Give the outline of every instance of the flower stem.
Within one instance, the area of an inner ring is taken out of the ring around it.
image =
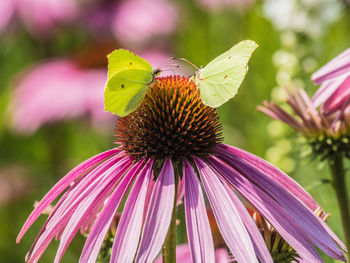
[[[337,154],[334,159],[330,161],[330,166],[333,178],[333,185],[336,195],[340,212],[345,240],[345,244],[348,251],[347,262],[350,262],[350,254],[349,256],[350,248],[350,221],[349,200],[348,193],[346,184],[345,175],[345,171],[343,165],[343,158],[341,154]]]
[[[175,189],[174,204],[173,208],[171,221],[168,232],[163,245],[162,252],[162,262],[165,263],[176,263],[176,218],[177,198],[177,193],[178,183],[179,177],[175,170]]]

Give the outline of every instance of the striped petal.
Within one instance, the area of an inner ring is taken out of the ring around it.
[[[316,72],[312,74],[311,78],[312,80],[315,84],[319,84],[323,82],[337,77],[341,75],[350,71],[350,48],[348,48],[325,65],[317,71]]]
[[[256,224],[248,212],[245,207],[239,199],[225,182],[223,182],[223,184],[230,197],[238,212],[248,232],[253,243],[254,248],[259,259],[261,263],[273,263],[273,260],[268,249],[264,240]]]
[[[116,214],[118,208],[130,185],[133,181],[136,175],[140,172],[143,162],[140,161],[133,167],[123,179],[117,187],[107,202],[93,226],[91,231],[84,246],[79,262],[82,263],[92,263],[96,261],[100,249],[109,229],[113,219]]]
[[[190,164],[187,160],[183,160],[183,174],[185,186],[185,206],[186,222],[187,234],[191,252],[192,262],[214,262],[215,260],[214,247],[212,235],[204,201],[203,195],[199,181]]]
[[[90,169],[96,165],[100,162],[112,156],[120,151],[117,149],[111,149],[111,150],[101,153],[87,160],[76,167],[65,176],[53,187],[51,189],[42,199],[30,215],[23,226],[16,240],[18,244],[25,233],[34,222],[43,212],[47,207],[50,204],[74,181],[79,177],[83,175]]]
[[[209,200],[220,231],[227,245],[238,262],[243,263],[249,263],[258,262],[253,246],[248,233],[240,217],[227,192],[218,178],[218,175],[202,161],[195,157],[195,162],[200,175],[201,179]]]
[[[28,262],[35,262],[42,254],[54,236],[64,230],[56,261],[58,262],[74,236],[79,230],[80,226],[88,216],[94,206],[92,202],[96,201],[96,205],[103,205],[103,197],[107,194],[108,196],[108,190],[116,184],[120,176],[127,170],[130,165],[131,160],[129,158],[125,158],[125,160],[118,165],[113,166],[103,173],[105,180],[95,180],[67,209],[64,214],[51,220],[51,221],[47,226],[45,230],[36,243]],[[98,196],[100,200],[94,198]],[[113,176],[109,175],[113,174]]]
[[[321,249],[330,256],[339,260],[343,260],[344,258],[343,252],[339,249],[337,245],[328,233],[324,227],[325,223],[301,202],[290,193],[287,188],[282,187],[264,173],[260,171],[253,166],[246,163],[245,161],[229,152],[223,152],[220,156],[226,163],[237,170],[241,174],[261,189],[265,190],[268,194],[278,202],[303,229],[308,235],[311,240]]]
[[[136,262],[153,262],[153,261],[159,253],[163,244],[168,231],[171,220],[173,207],[174,207],[175,189],[174,170],[170,159],[167,159],[165,162],[153,189],[153,193],[150,199],[150,203],[148,209],[140,246],[136,259]]]
[[[208,160],[214,168],[227,180],[231,183],[233,187],[249,201],[255,208],[262,215],[273,225],[286,242],[295,249],[300,256],[312,262],[323,262],[316,251],[313,244],[308,236],[283,208],[272,198],[266,193],[246,179],[246,178],[225,164],[213,157]]]
[[[132,262],[135,256],[136,251],[138,246],[142,225],[143,215],[144,211],[145,199],[147,191],[148,183],[151,178],[152,168],[153,162],[149,160],[140,174],[136,180],[129,195],[120,219],[114,241],[112,249],[111,259],[110,261],[111,263],[124,262]]]
[[[263,172],[267,175],[272,179],[289,190],[292,194],[298,198],[307,206],[314,211],[321,206],[312,198],[310,194],[303,189],[299,184],[290,177],[280,170],[263,159],[257,156],[245,151],[235,147],[223,144],[221,144],[220,148],[225,150],[241,158]]]

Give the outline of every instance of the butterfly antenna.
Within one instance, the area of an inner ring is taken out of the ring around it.
[[[191,65],[198,70],[199,70],[199,68],[191,62],[184,58],[181,58],[178,60],[183,61],[184,61]]]

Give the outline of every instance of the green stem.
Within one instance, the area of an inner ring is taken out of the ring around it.
[[[333,178],[333,185],[336,195],[341,217],[346,248],[348,249],[347,262],[350,262],[350,254],[349,256],[350,248],[350,221],[349,200],[345,177],[345,171],[343,165],[343,158],[341,154],[337,154],[334,159],[330,161],[330,166]]]
[[[176,263],[176,218],[177,198],[177,193],[178,183],[179,177],[175,170],[175,189],[174,204],[173,208],[171,221],[167,235],[163,245],[162,252],[162,262],[165,263]]]

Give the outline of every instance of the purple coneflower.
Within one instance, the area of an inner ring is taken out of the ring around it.
[[[289,113],[284,109],[272,101],[264,101],[262,106],[258,106],[258,110],[264,113],[270,117],[285,123],[305,137],[312,148],[313,152],[321,157],[321,159],[325,159],[331,157],[336,153],[343,152],[346,156],[350,157],[350,136],[349,132],[350,126],[350,107],[332,114],[327,114],[322,110],[315,107],[310,98],[304,90],[292,88],[291,91],[286,88],[287,96],[287,102],[291,108],[295,116]]]
[[[350,105],[350,47],[313,74],[311,78],[315,84],[321,84],[319,89],[314,96],[313,99],[314,106],[317,107],[322,104],[322,109],[326,114],[330,114],[342,109],[349,105]]]
[[[326,112],[322,109],[316,108],[304,90],[294,90],[294,94],[287,90],[288,96],[287,102],[291,106],[292,110],[297,117],[294,117],[275,103],[265,101],[262,106],[257,107],[259,110],[274,119],[284,122],[296,130],[306,139],[308,144],[311,146],[312,152],[322,160],[328,160],[333,178],[332,185],[334,188],[340,210],[347,250],[350,248],[350,216],[348,191],[346,185],[344,164],[343,163],[343,157],[350,158],[350,108],[346,104],[339,110],[331,114]]]
[[[239,263],[274,262],[256,225],[241,201],[236,195],[233,189],[237,190],[276,230],[290,246],[294,248],[299,257],[309,262],[323,262],[315,248],[315,245],[331,257],[344,261],[344,253],[338,246],[345,247],[322,220],[313,213],[319,206],[306,191],[285,174],[259,157],[234,147],[222,144],[221,127],[216,110],[205,105],[200,101],[199,92],[194,83],[187,78],[178,76],[160,77],[150,88],[141,106],[133,113],[116,121],[116,148],[99,154],[79,165],[59,181],[40,202],[26,221],[17,239],[18,243],[24,234],[45,209],[50,204],[63,193],[36,239],[26,258],[27,262],[36,262],[54,237],[59,237],[60,243],[55,262],[59,262],[72,239],[84,223],[89,222],[99,213],[87,238],[79,262],[95,262],[103,242],[113,220],[124,198],[126,199],[117,228],[112,249],[110,262],[151,262],[157,257],[165,241],[164,249],[171,252],[167,246],[175,227],[176,200],[183,198],[186,217],[187,235],[193,262],[214,262],[215,255],[212,234],[206,210],[204,192],[208,199],[220,232],[229,250]]]

